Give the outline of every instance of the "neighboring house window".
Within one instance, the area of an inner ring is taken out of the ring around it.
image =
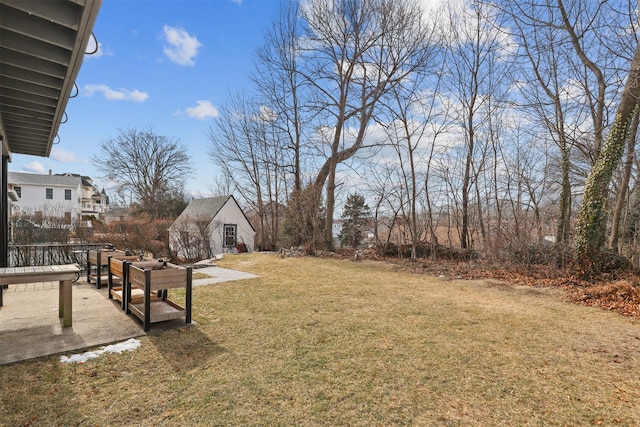
[[[19,187],[14,187],[14,190],[18,197],[21,198],[21,187],[17,186]]]
[[[233,224],[225,224],[224,227],[224,247],[235,247],[236,245],[237,225]]]
[[[64,215],[64,224],[71,224],[71,212],[65,212]]]
[[[53,189],[51,188],[46,188],[46,199],[51,200],[53,199]]]
[[[71,189],[65,189],[65,200],[72,200],[72,193]]]

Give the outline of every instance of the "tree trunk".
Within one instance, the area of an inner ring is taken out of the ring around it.
[[[335,207],[335,193],[336,183],[335,181],[337,164],[335,160],[335,156],[331,156],[331,160],[330,172],[327,180],[326,193],[326,204],[325,211],[326,209],[324,236],[324,246],[326,250],[332,251],[334,250],[333,231],[333,218]]]
[[[560,147],[562,159],[561,161],[562,179],[559,204],[558,208],[557,217],[558,219],[556,235],[556,243],[560,245],[568,244],[570,233],[571,192],[570,171],[571,163],[570,165],[569,149],[563,134],[560,135],[561,141]]]
[[[586,181],[584,195],[576,225],[576,258],[577,264],[586,273],[599,272],[598,259],[599,253],[604,244],[605,237],[604,216],[605,201],[613,172],[620,162],[628,136],[631,123],[637,110],[640,97],[640,44],[636,49],[624,89],[612,127],[603,147]]]
[[[462,249],[468,249],[472,246],[469,241],[469,196],[471,184],[471,163],[473,160],[474,140],[473,127],[473,122],[470,117],[469,122],[470,129],[469,132],[469,143],[466,161],[465,162],[465,168],[462,187],[462,203],[461,201],[462,229],[460,234],[461,246]]]
[[[630,180],[634,157],[634,149],[640,115],[636,113],[634,117],[629,136],[627,140],[627,154],[622,181],[619,189],[611,227],[608,246],[615,251],[619,253],[618,244],[618,240],[620,232],[620,224],[622,213],[624,209]]]

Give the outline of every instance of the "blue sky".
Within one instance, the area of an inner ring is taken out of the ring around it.
[[[13,155],[9,170],[45,173],[50,169],[55,173],[71,172],[90,176],[101,186],[110,187],[99,175],[91,161],[99,152],[99,143],[118,135],[118,130],[130,127],[141,129],[152,128],[155,133],[179,139],[189,150],[195,175],[186,182],[186,191],[197,196],[207,196],[217,170],[209,158],[207,131],[218,113],[217,107],[224,103],[229,94],[249,86],[249,75],[253,66],[253,52],[262,42],[262,34],[277,14],[280,0],[104,0],[93,31],[101,48],[96,55],[86,56],[76,82],[79,89],[78,96],[69,100],[66,110],[68,119],[59,129],[59,143],[55,144],[50,158],[19,155]]]

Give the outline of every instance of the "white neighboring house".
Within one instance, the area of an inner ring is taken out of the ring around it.
[[[169,228],[169,242],[171,251],[183,259],[209,258],[216,254],[225,253],[238,253],[237,247],[243,243],[249,252],[254,251],[254,244],[255,230],[233,196],[223,196],[219,197],[207,198],[193,200]]]
[[[83,217],[90,217],[101,218],[109,209],[109,200],[104,190],[100,191],[93,183],[93,179],[87,176],[82,176],[78,174],[65,173],[63,174],[56,174],[62,176],[80,177],[82,189],[81,190],[81,208]]]
[[[62,218],[65,224],[73,224],[79,219],[82,212],[81,205],[81,194],[82,184],[80,176],[65,176],[16,172],[8,172],[8,181],[9,191],[15,193],[15,201],[11,201],[11,216],[20,215],[33,215],[36,222],[43,218],[51,217]]]

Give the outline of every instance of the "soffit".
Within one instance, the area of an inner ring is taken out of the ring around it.
[[[65,110],[69,96],[75,96],[72,92],[102,0],[0,0],[0,131],[3,141],[10,153],[26,154],[45,157],[49,156],[60,125],[65,116]]]

